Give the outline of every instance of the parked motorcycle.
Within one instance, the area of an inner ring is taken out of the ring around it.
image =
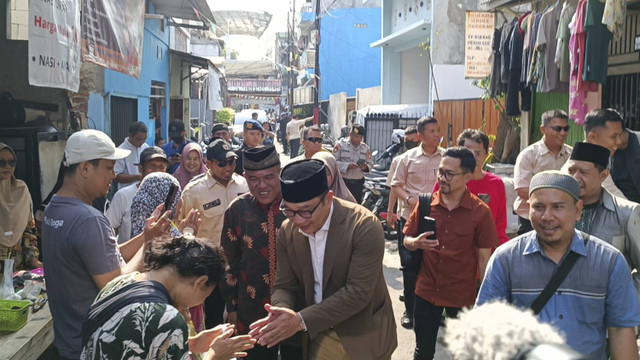
[[[392,159],[403,149],[404,141],[404,129],[394,129],[392,133],[392,142],[376,160],[375,156],[377,155],[377,150],[371,153],[375,160],[374,169],[377,170],[388,170],[390,165],[390,161],[384,161],[387,159]]]
[[[374,170],[365,174],[365,181],[364,186],[365,188],[361,205],[370,210],[382,223],[386,239],[391,240],[396,239],[397,235],[396,231],[389,228],[386,221],[387,217],[387,212],[389,197],[391,189],[386,184],[388,174],[388,170],[377,170],[374,165]],[[372,153],[373,158],[377,155],[378,151],[377,150]]]

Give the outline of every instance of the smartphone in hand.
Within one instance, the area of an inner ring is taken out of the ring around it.
[[[178,187],[177,185],[171,183],[170,188],[164,203],[164,212],[169,211],[174,200],[177,193]]]
[[[419,233],[429,232],[433,232],[433,234],[427,237],[427,239],[432,240],[436,240],[437,238],[436,227],[436,220],[433,218],[426,216],[422,219],[421,218]]]

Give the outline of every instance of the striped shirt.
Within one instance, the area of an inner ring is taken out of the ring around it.
[[[605,345],[606,347],[605,331],[607,327],[632,327],[640,324],[640,306],[627,265],[621,253],[612,246],[592,236],[585,245],[582,235],[576,231],[573,236],[570,250],[581,255],[567,276],[539,314],[541,320],[552,324],[565,334],[569,346],[592,359],[606,359]],[[487,267],[485,278],[476,302],[476,306],[497,299],[504,299],[519,307],[528,308],[550,280],[558,265],[545,255],[537,239],[536,232],[532,231],[516,238],[499,247],[492,256]]]

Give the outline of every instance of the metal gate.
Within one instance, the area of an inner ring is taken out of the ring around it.
[[[110,112],[111,130],[111,139],[117,146],[123,142],[126,137],[128,137],[128,129],[130,124],[137,121],[137,117],[138,99],[111,96],[110,102],[111,104]]]
[[[613,108],[620,112],[625,122],[625,126],[636,131],[640,130],[640,73],[629,74],[613,76],[608,76],[606,85],[603,89],[603,106],[609,108]]]
[[[379,154],[378,156],[382,154],[387,147],[391,144],[392,140],[391,136],[394,129],[402,128],[406,128],[407,126],[416,125],[418,119],[409,119],[401,118],[395,114],[371,114],[365,118],[366,135],[364,141],[370,148],[372,152],[378,150]],[[387,159],[386,162],[380,162],[387,167],[390,165],[391,159]]]

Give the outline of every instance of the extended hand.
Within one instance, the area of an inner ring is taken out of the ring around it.
[[[195,353],[204,353],[209,350],[211,345],[217,337],[222,335],[229,328],[233,329],[233,326],[226,324],[221,324],[211,329],[204,330],[192,337],[189,337],[189,350]]]
[[[168,232],[171,226],[169,218],[171,212],[170,210],[163,213],[164,207],[164,203],[162,203],[154,210],[150,217],[145,220],[144,235],[147,242]]]
[[[198,229],[200,225],[201,221],[201,219],[199,216],[199,211],[196,209],[191,209],[187,215],[180,223],[178,227],[178,229],[181,233],[187,227],[191,227],[194,231],[194,236],[197,235]]]
[[[210,349],[205,358],[207,359],[224,360],[228,360],[234,358],[246,357],[247,355],[246,350],[253,348],[256,341],[248,335],[246,335],[231,337],[234,332],[234,327],[232,327],[227,329],[220,335],[215,338],[211,344]]]
[[[267,317],[257,321],[250,325],[251,330],[249,334],[261,345],[270,348],[290,337],[301,330],[300,325],[301,320],[297,313],[290,309],[279,307],[275,307],[269,304],[265,304],[265,309],[269,314]]]

